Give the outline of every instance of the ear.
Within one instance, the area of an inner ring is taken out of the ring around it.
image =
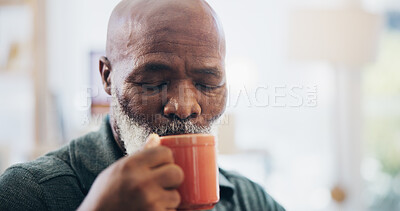
[[[104,89],[107,94],[111,95],[111,74],[110,76],[111,71],[112,71],[110,62],[109,61],[106,57],[102,56],[99,60],[99,69],[102,80],[103,85]]]

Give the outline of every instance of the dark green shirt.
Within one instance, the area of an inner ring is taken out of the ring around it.
[[[108,119],[106,117],[99,131],[90,133],[84,136],[72,141],[66,146],[56,151],[47,154],[31,162],[15,165],[7,169],[4,174],[0,176],[0,210],[54,210],[58,211],[67,210],[73,210],[77,209],[89,191],[91,186],[99,173],[123,156],[114,139]],[[220,201],[213,210],[224,211],[237,211],[241,210],[256,211],[266,210],[273,211],[283,211],[284,209],[276,202],[257,184],[240,175],[220,169]]]

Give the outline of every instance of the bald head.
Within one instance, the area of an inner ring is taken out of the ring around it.
[[[111,63],[128,60],[132,61],[139,56],[140,52],[146,51],[150,47],[156,43],[163,44],[167,43],[176,44],[195,43],[200,46],[217,48],[223,58],[225,54],[225,41],[223,31],[214,11],[205,1],[201,0],[123,0],[115,8],[110,18],[108,28],[106,54]],[[158,46],[152,46],[154,49]]]

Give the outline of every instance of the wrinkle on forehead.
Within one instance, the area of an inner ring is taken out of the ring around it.
[[[216,48],[225,56],[225,41],[223,31],[214,11],[204,0],[124,0],[115,8],[110,18],[108,30],[107,43],[107,56],[112,62],[136,57],[133,52],[138,49],[150,44],[164,41],[174,42],[174,40],[168,40],[170,37],[179,38],[179,42],[183,44],[188,40],[200,46],[205,45]]]

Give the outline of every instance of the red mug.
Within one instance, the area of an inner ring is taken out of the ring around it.
[[[197,210],[212,209],[219,200],[219,183],[218,179],[219,173],[216,158],[216,145],[214,136],[207,134],[185,134],[183,135],[174,135],[161,137],[161,145],[168,147],[172,150],[175,163],[182,168],[184,175],[184,182],[179,186],[178,191],[181,197],[181,202],[177,210]]]

